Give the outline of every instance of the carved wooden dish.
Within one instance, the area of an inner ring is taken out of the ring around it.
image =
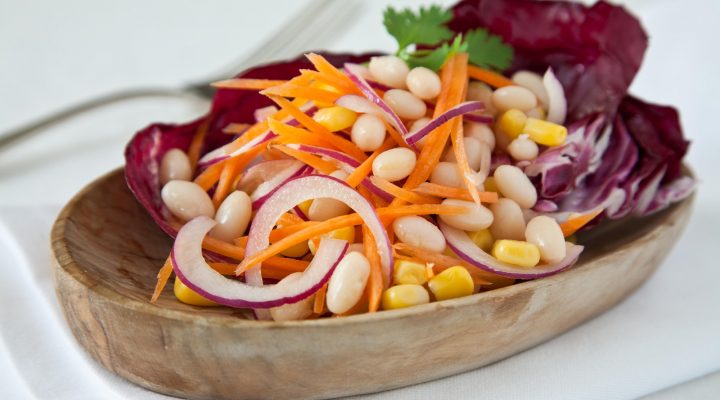
[[[324,398],[380,391],[432,380],[487,365],[543,342],[609,309],[641,285],[664,259],[685,226],[691,211],[692,198],[648,218],[604,224],[579,239],[588,247],[573,269],[553,276],[466,297],[406,309],[347,317],[293,322],[271,322],[247,320],[243,311],[226,308],[198,308],[175,301],[170,284],[156,306],[148,302],[158,270],[168,253],[172,241],[159,230],[127,189],[121,170],[116,170],[87,186],[61,212],[52,230],[52,246],[56,262],[56,290],[69,325],[80,344],[104,367],[130,381],[154,391],[196,399],[281,398]]]

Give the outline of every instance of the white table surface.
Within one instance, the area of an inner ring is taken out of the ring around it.
[[[717,131],[717,116],[720,109],[717,39],[720,35],[720,1],[627,0],[626,5],[641,17],[652,41],[632,91],[645,99],[678,106],[687,136],[693,141],[688,160],[701,178],[695,212],[687,231],[660,270],[637,292],[613,310],[545,344],[487,368],[422,385],[367,397],[387,399],[403,398],[470,399],[482,394],[485,398],[632,399],[720,370],[720,301],[717,241],[720,222],[720,180],[716,171],[720,138]],[[267,0],[260,2],[220,0],[209,2],[166,0],[92,1],[0,0],[0,133],[68,103],[113,90],[144,85],[176,86],[225,68],[253,48],[251,39],[273,31],[306,2]],[[49,398],[161,398],[107,374],[79,351],[63,322],[52,289],[47,245],[48,229],[61,205],[90,180],[122,164],[123,147],[135,130],[153,121],[185,121],[203,113],[207,103],[177,99],[146,99],[119,104],[68,121],[8,151],[0,151],[0,269],[6,276],[0,280],[0,399]],[[381,11],[389,0],[366,2],[347,32],[323,38],[316,46],[336,50],[390,50],[395,43],[381,28]],[[690,394],[688,398],[703,398],[720,391],[719,379]],[[391,2],[400,6],[417,3],[405,0]]]

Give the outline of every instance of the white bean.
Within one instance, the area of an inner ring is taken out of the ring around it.
[[[384,141],[386,136],[386,131],[384,123],[379,117],[371,114],[363,114],[356,119],[351,131],[351,139],[362,151],[373,151],[380,147]]]
[[[476,170],[480,168],[482,153],[481,149],[482,143],[478,140],[473,137],[465,137],[464,140],[465,153],[467,158],[468,164],[472,170]],[[449,162],[457,162],[453,148],[452,147],[448,149],[443,160]]]
[[[398,147],[382,152],[373,160],[372,169],[374,175],[391,182],[400,180],[406,178],[414,170],[416,163],[416,154],[412,150],[402,147]]]
[[[359,300],[362,296],[367,283],[370,272],[370,265],[368,259],[362,254],[358,252],[348,252],[338,264],[329,281],[326,294],[326,302],[328,310],[336,314],[344,313],[353,307]]]
[[[405,216],[396,219],[393,223],[393,230],[397,238],[402,242],[414,246],[422,248],[439,253],[444,251],[446,244],[444,236],[440,230],[435,225],[423,218],[418,216]]]
[[[493,92],[492,88],[483,82],[473,81],[469,83],[466,97],[468,101],[480,101],[484,103],[485,108],[481,114],[494,115],[496,112],[495,108],[492,102],[492,96]]]
[[[422,99],[428,100],[437,97],[441,90],[441,81],[437,74],[433,71],[424,67],[416,67],[409,72],[406,78],[406,84],[408,88],[413,94]]]
[[[520,168],[509,165],[502,165],[497,168],[494,173],[495,183],[500,193],[504,196],[513,200],[523,208],[530,208],[534,206],[537,200],[537,192],[530,180]]]
[[[498,111],[502,112],[511,109],[518,109],[522,111],[527,111],[537,106],[537,99],[532,91],[523,87],[514,85],[512,86],[506,86],[498,89],[493,92],[492,99],[493,104]]]
[[[528,242],[536,245],[540,250],[541,259],[548,263],[553,263],[561,261],[566,255],[566,246],[564,236],[560,227],[554,218],[546,216],[537,216],[528,222],[525,232],[525,237]]]
[[[486,124],[477,123],[471,122],[465,122],[463,128],[465,137],[472,137],[480,141],[485,143],[489,146],[491,151],[495,149],[496,140],[495,135],[491,128]]]
[[[431,174],[430,182],[435,184],[460,188],[465,186],[464,181],[459,171],[457,163],[451,162],[439,162],[434,168]]]
[[[313,200],[308,210],[308,218],[313,221],[323,221],[346,214],[350,211],[350,207],[345,203],[335,199],[329,198],[320,198]],[[342,170],[337,170],[328,175],[344,181],[348,177],[348,173]]]
[[[235,191],[227,196],[218,208],[214,218],[217,222],[215,227],[211,230],[210,235],[219,239],[229,242],[236,238],[241,237],[247,228],[252,214],[252,203],[250,198],[244,191]]]
[[[431,119],[426,117],[424,117],[414,121],[410,126],[409,133],[414,133],[421,129],[429,123]],[[415,143],[417,148],[422,149],[425,143],[427,140],[427,136],[422,138],[422,139]]]
[[[161,197],[164,203],[173,215],[183,221],[188,221],[198,216],[206,216],[211,218],[215,215],[215,210],[212,202],[208,194],[198,185],[192,182],[176,180],[172,180],[165,185],[161,191]]]
[[[409,73],[409,69],[405,61],[395,56],[390,55],[384,56],[372,57],[369,63],[369,70],[374,80],[385,85],[396,88],[404,88],[406,77]]]
[[[536,143],[528,138],[527,135],[521,135],[515,139],[508,145],[507,149],[510,155],[514,160],[521,161],[529,161],[538,157],[539,149]]]
[[[490,209],[493,213],[494,219],[493,223],[490,227],[490,232],[495,240],[507,239],[516,240],[524,240],[525,226],[525,222],[522,210],[513,200],[505,198],[500,198],[497,202],[490,205]]]
[[[468,209],[467,213],[456,215],[440,215],[439,218],[447,224],[458,229],[469,231],[478,231],[489,228],[493,222],[493,215],[491,211],[482,205],[477,204],[471,201],[455,199],[445,199],[441,204],[451,206],[462,206]]]
[[[177,148],[169,150],[165,153],[161,161],[160,170],[160,182],[163,186],[169,181],[174,180],[189,181],[192,177],[192,170],[190,162],[185,152]]]
[[[278,307],[270,308],[270,313],[273,320],[278,321],[283,321],[302,320],[312,315],[315,295],[310,296],[297,302],[283,305]],[[297,272],[287,276],[277,284],[292,284],[302,276],[302,272]]]
[[[542,76],[531,71],[521,70],[512,75],[512,81],[518,85],[529,89],[537,98],[541,106],[547,109],[548,99],[548,95],[544,85]]]
[[[407,119],[417,119],[423,117],[427,110],[426,104],[420,99],[408,91],[400,89],[391,89],[384,93],[383,99],[388,105],[400,118]]]

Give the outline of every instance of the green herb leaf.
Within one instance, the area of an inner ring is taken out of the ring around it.
[[[387,30],[396,40],[399,46],[398,55],[402,52],[409,46],[413,44],[420,45],[432,45],[449,39],[453,36],[453,32],[444,25],[452,19],[452,14],[450,10],[446,10],[436,5],[427,8],[421,7],[418,13],[414,13],[411,9],[406,9],[398,11],[391,7],[387,8],[384,13],[383,22]]]
[[[493,68],[501,71],[507,68],[511,65],[513,56],[513,51],[511,47],[505,44],[499,36],[491,35],[484,29],[480,28],[469,31],[465,34],[465,41],[467,45],[467,50],[469,54],[469,59],[471,63],[484,68]]]
[[[436,71],[440,69],[450,55],[459,52],[467,52],[467,44],[463,40],[462,35],[458,35],[453,41],[451,45],[445,43],[433,50],[423,50],[417,51],[411,54],[406,54],[405,60],[406,60],[411,68],[422,66]]]

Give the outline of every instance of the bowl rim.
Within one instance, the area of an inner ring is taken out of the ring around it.
[[[123,174],[124,167],[119,167],[104,174],[93,180],[72,197],[57,216],[52,226],[50,238],[52,254],[57,269],[62,270],[89,291],[106,298],[114,304],[129,310],[177,321],[197,323],[203,321],[209,324],[242,329],[289,328],[314,328],[361,324],[408,318],[420,315],[469,306],[487,300],[514,296],[519,292],[550,285],[573,274],[581,273],[614,253],[610,252],[598,255],[589,262],[548,277],[525,281],[508,286],[459,298],[444,300],[396,310],[382,310],[381,312],[356,314],[339,318],[322,318],[294,321],[269,321],[240,318],[230,315],[209,314],[205,315],[192,314],[182,310],[165,308],[158,305],[125,296],[106,284],[94,280],[90,282],[80,266],[72,256],[67,241],[64,236],[65,228],[74,209],[90,191],[102,182]],[[662,222],[633,240],[619,244],[614,252],[620,252],[643,241],[651,239],[666,223]],[[662,211],[667,211],[669,217],[692,205],[696,196],[697,190],[688,197]],[[697,178],[692,170],[684,164],[683,175]],[[58,289],[56,272],[56,291]]]

